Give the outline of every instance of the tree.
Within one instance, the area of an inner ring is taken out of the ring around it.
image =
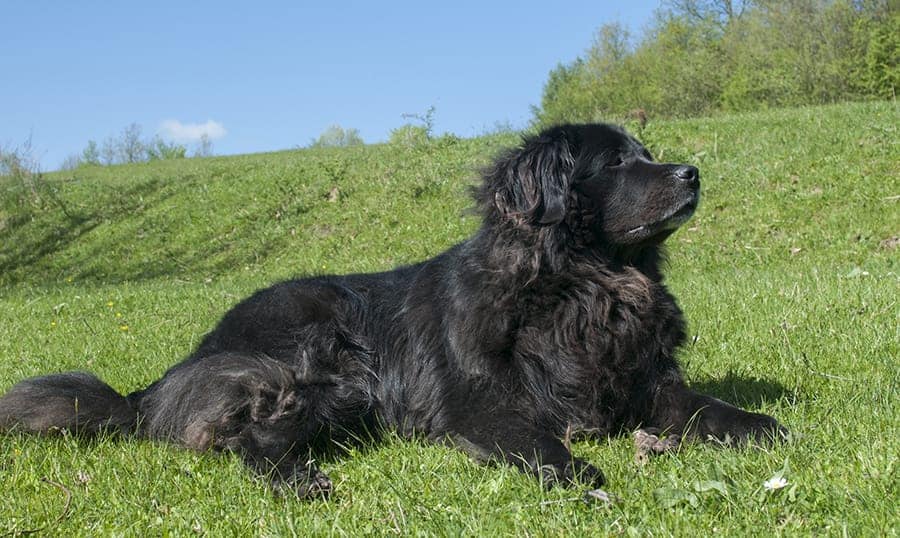
[[[99,165],[101,162],[100,151],[97,144],[94,140],[89,140],[87,146],[83,151],[80,159],[82,163],[90,165]]]
[[[197,148],[194,154],[194,157],[207,157],[212,156],[213,152],[213,145],[211,139],[207,133],[203,133],[200,138]]]
[[[118,153],[118,145],[114,137],[108,136],[104,141],[101,150],[101,155],[102,163],[106,165],[111,165],[117,163]]]
[[[59,170],[65,171],[69,171],[74,170],[85,164],[81,157],[76,154],[72,154],[65,158],[59,166]]]
[[[141,129],[140,125],[136,123],[132,123],[124,129],[121,135],[119,143],[119,153],[122,162],[129,163],[139,162],[143,160],[146,150],[145,144],[141,140]]]
[[[732,22],[738,19],[755,3],[751,0],[668,0],[667,3],[674,14],[687,17],[697,22],[713,22],[723,28]]]
[[[829,103],[842,100],[894,98],[900,78],[900,14],[892,6],[897,0],[668,0],[640,41],[635,46],[617,24],[600,27],[593,42],[580,58],[551,70],[544,87],[540,106],[532,110],[537,126],[566,121],[621,120],[629,110],[644,109],[649,117],[697,116],[716,112]]]
[[[857,50],[863,51],[860,60],[852,66],[852,71],[855,75],[855,86],[863,93],[886,99],[896,98],[897,89],[900,85],[900,9],[892,13],[876,11],[858,21],[853,30]]]

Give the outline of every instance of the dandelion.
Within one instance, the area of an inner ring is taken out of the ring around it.
[[[763,483],[763,485],[766,490],[772,491],[784,488],[788,483],[788,482],[784,477],[780,476],[774,476]]]
[[[108,307],[112,307],[114,306],[114,302],[113,301],[109,301],[107,304]]]
[[[122,316],[123,315],[119,312],[118,311],[115,315],[116,318],[121,318]]]
[[[52,326],[50,327],[54,327],[58,324],[57,323],[56,321],[51,321],[50,325]]]
[[[119,327],[121,331],[127,331],[129,330],[129,326],[126,324],[124,324]]]

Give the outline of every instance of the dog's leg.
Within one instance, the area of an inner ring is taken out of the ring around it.
[[[499,460],[513,465],[523,471],[537,476],[547,488],[556,485],[581,485],[591,488],[598,488],[606,481],[601,471],[586,461],[574,457],[558,438],[527,423],[519,413],[494,408],[480,412],[469,408],[465,417],[458,417],[453,422],[448,436],[451,442],[468,453],[478,461],[486,462]]]
[[[673,379],[659,385],[656,390],[649,425],[673,433],[683,434],[689,438],[696,438],[702,440],[713,439],[730,444],[742,444],[749,441],[766,442],[787,437],[789,431],[779,424],[774,418],[764,414],[748,412],[718,399],[692,391],[679,379]]]
[[[172,369],[162,380],[135,397],[145,418],[142,427],[145,434],[151,438],[176,442],[196,450],[232,451],[239,454],[249,468],[269,480],[276,491],[290,491],[300,497],[325,497],[331,490],[331,482],[316,466],[308,453],[320,430],[323,421],[317,417],[317,407],[326,399],[323,387],[303,382],[296,371],[286,364],[261,355],[223,353],[188,362]]]
[[[259,475],[269,480],[274,490],[295,495],[301,498],[327,497],[332,492],[332,482],[318,467],[308,450],[316,435],[315,424],[311,423],[310,403],[307,395],[309,388],[301,384],[291,386],[275,385],[268,379],[258,379],[252,385],[243,411],[225,418],[230,424],[223,424],[222,431],[231,434],[215,438],[216,448],[231,450],[239,453],[244,463]],[[240,381],[246,388],[248,380],[244,379]]]
[[[274,491],[295,495],[302,499],[324,498],[331,494],[333,487],[331,480],[318,467],[312,458],[304,458],[295,448],[279,455],[275,461],[264,455],[278,453],[279,449],[271,450],[273,446],[266,449],[255,447],[251,449],[244,449],[240,451],[243,462],[258,475],[267,479]]]

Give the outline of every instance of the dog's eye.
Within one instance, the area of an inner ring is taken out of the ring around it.
[[[624,162],[621,156],[616,155],[611,158],[606,162],[605,167],[610,168],[615,168],[624,165]]]

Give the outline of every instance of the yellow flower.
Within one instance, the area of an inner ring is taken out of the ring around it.
[[[118,312],[115,314],[116,318],[121,318],[122,316],[123,315],[119,312]]]
[[[114,306],[114,302],[113,301],[109,301],[107,304],[108,307],[110,307]]]
[[[51,321],[51,327],[55,327],[57,325],[56,321]]]
[[[129,330],[129,326],[125,324],[124,324],[120,326],[120,330],[124,331],[128,331]]]

